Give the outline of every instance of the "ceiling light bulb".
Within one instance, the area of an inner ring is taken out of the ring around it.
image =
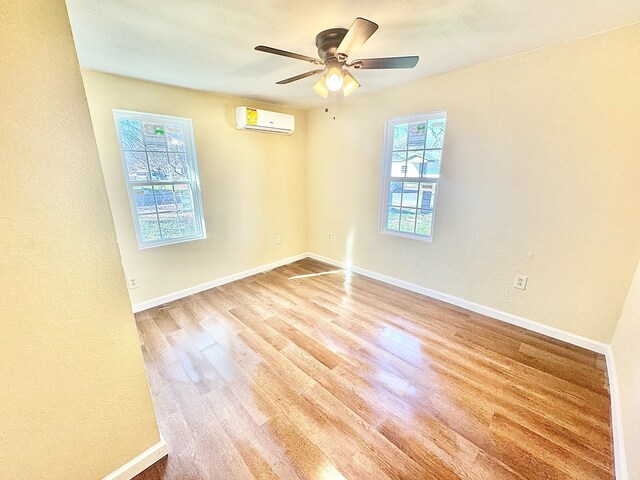
[[[342,71],[340,67],[331,67],[325,77],[326,86],[329,90],[334,92],[340,90],[343,84],[343,80]]]

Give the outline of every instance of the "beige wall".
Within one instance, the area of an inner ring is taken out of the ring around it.
[[[136,275],[140,286],[130,292],[133,305],[139,303],[304,252],[306,239],[305,153],[306,129],[304,113],[273,105],[262,105],[254,101],[211,94],[90,71],[83,71],[83,76],[126,275]],[[207,239],[142,250],[138,249],[125,183],[112,112],[115,108],[192,118],[202,191],[204,213],[208,234]],[[291,137],[235,130],[233,108],[240,105],[256,106],[287,113],[294,113],[296,117],[296,131]],[[281,245],[275,245],[274,237],[281,234]]]
[[[353,264],[607,343],[611,339],[640,251],[640,136],[637,129],[640,124],[640,61],[640,24],[561,45],[478,65],[366,95],[357,92],[338,105],[337,121],[320,109],[308,113],[308,250],[336,259],[351,260]],[[448,122],[433,244],[381,234],[377,231],[381,184],[380,179],[384,121],[389,117],[447,109]],[[530,276],[526,292],[512,288],[515,273]],[[370,72],[358,72],[357,76],[365,86]],[[335,239],[327,243],[329,231]]]
[[[640,349],[637,344],[640,339],[640,264],[639,264],[628,294],[613,340],[613,350],[617,374],[622,415],[622,422],[629,479],[640,479],[640,473]]]
[[[18,2],[0,1],[0,156],[4,183],[0,193],[0,335],[0,479],[95,479],[103,477],[160,440],[145,374],[136,329],[130,306],[82,82],[63,0],[23,0]]]

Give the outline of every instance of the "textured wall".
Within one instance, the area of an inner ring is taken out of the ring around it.
[[[304,113],[270,105],[261,105],[254,101],[205,93],[85,70],[83,76],[126,275],[137,275],[140,287],[130,291],[133,304],[145,301],[290,256],[304,252],[306,239],[305,148],[306,130]],[[143,250],[138,250],[112,114],[114,108],[192,118],[198,160],[205,220],[208,231],[207,239]],[[291,137],[235,130],[233,107],[240,105],[256,106],[296,115],[296,131]],[[274,237],[281,234],[281,245],[275,245]]]
[[[640,479],[640,418],[639,414],[640,406],[640,350],[637,343],[640,338],[640,264],[639,264],[628,294],[613,340],[613,350],[618,377],[619,391],[622,413],[622,420],[629,479]]]
[[[63,0],[23,0],[19,2],[0,1],[0,158],[4,182],[0,192],[0,319],[0,479],[95,479],[103,477],[160,440],[146,379],[135,324],[131,311],[85,95]]]
[[[308,250],[337,259],[347,259],[360,267],[376,271],[597,340],[610,342],[640,251],[640,95],[640,62],[630,60],[640,58],[640,24],[502,60],[493,61],[364,96],[359,91],[338,104],[337,121],[320,109],[308,113]],[[389,117],[447,109],[448,119],[433,244],[381,234],[377,230],[381,186],[380,179],[384,121]],[[512,286],[516,273],[530,276],[527,291],[516,290]],[[366,86],[367,71],[357,75]],[[326,242],[329,231],[335,236],[333,242]]]

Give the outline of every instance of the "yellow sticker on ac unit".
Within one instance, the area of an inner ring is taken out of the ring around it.
[[[246,123],[249,125],[257,125],[258,121],[258,113],[256,109],[247,108],[246,111]]]

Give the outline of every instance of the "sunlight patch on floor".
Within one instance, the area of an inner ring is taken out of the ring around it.
[[[336,270],[324,272],[321,272],[309,274],[298,275],[290,277],[289,276],[289,280],[304,278],[313,277],[324,275],[334,274],[344,272],[344,270],[340,269]]]

